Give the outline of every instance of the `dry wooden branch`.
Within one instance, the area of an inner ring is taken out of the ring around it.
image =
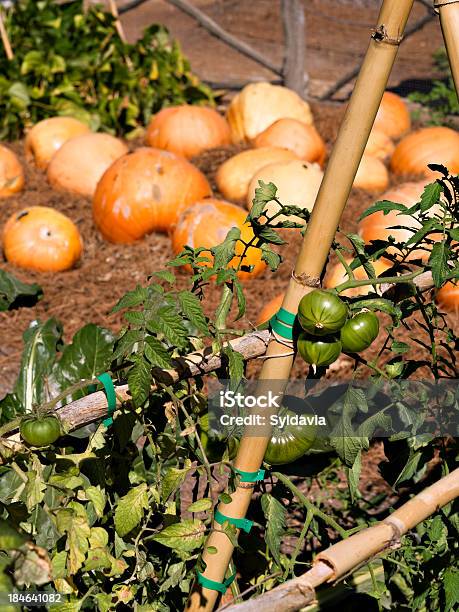
[[[282,68],[278,66],[269,60],[263,55],[246,43],[240,40],[225,30],[199,9],[193,6],[187,0],[165,0],[195,19],[201,25],[214,36],[218,38],[244,55],[245,55],[280,76],[282,76]]]
[[[8,60],[10,61],[14,58],[14,54],[10,42],[6,29],[3,18],[2,12],[0,9],[0,34],[5,51]]]
[[[300,0],[282,0],[282,13],[284,30],[285,52],[283,68],[284,78],[284,85],[295,91],[303,98],[305,91],[305,64],[305,22],[304,9]]]
[[[315,589],[322,584],[335,581],[343,578],[364,563],[385,551],[399,546],[401,537],[438,510],[459,496],[459,468],[458,468],[414,497],[382,521],[349,537],[330,547],[316,556],[313,568],[300,577],[290,580],[257,598],[238,604],[225,607],[225,612],[279,612],[295,612],[315,601]]]
[[[317,98],[322,101],[329,99],[348,83],[358,76],[362,65],[359,64],[337,81],[322,94]],[[434,13],[430,12],[414,24],[405,30],[404,40],[405,40],[423,28],[428,23],[437,17]]]

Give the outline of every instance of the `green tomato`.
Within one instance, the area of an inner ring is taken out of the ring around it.
[[[277,425],[273,428],[272,436],[267,448],[264,458],[264,461],[272,465],[279,465],[291,463],[302,457],[312,446],[316,437],[316,428],[312,425],[296,425],[287,423],[284,427]],[[289,410],[279,412],[279,416],[291,418],[295,416],[302,417],[294,412]]]
[[[327,366],[337,360],[341,352],[342,348],[341,342],[335,337],[316,339],[303,332],[300,335],[297,341],[297,345],[298,351],[301,356],[307,363],[320,367]]]
[[[25,442],[32,446],[39,447],[43,447],[48,446],[56,441],[61,435],[61,427],[58,418],[54,416],[49,415],[43,417],[33,416],[25,418],[20,425],[20,434]]]
[[[207,414],[201,416],[199,420],[200,435],[200,440],[206,454],[207,458],[212,464],[222,460],[223,455],[226,449],[228,449],[229,460],[235,459],[239,445],[239,439],[232,437],[226,439],[221,436],[209,432],[209,416]]]
[[[369,347],[379,334],[379,318],[372,312],[368,311],[359,313],[347,322],[341,329],[340,335],[343,351],[350,353],[358,353]]]
[[[348,310],[347,306],[336,294],[323,290],[314,290],[302,298],[299,305],[298,318],[300,324],[304,330],[315,336],[322,336],[336,333],[342,328],[346,321],[348,316]]]

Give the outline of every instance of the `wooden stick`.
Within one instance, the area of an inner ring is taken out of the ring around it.
[[[440,22],[451,69],[452,74],[457,94],[459,99],[459,4],[450,0],[438,0],[438,9],[440,17]]]
[[[117,30],[118,34],[120,38],[124,43],[126,42],[126,38],[124,30],[119,17],[119,14],[117,6],[115,0],[109,0],[109,5],[111,13],[116,20],[115,22],[115,26]]]
[[[7,58],[10,62],[14,58],[14,54],[12,49],[6,28],[4,23],[2,11],[0,9],[0,34],[3,44]]]
[[[282,307],[290,313],[297,313],[300,299],[316,286],[327,260],[340,219],[346,203],[383,95],[414,0],[384,0],[376,27],[374,32],[331,156],[306,230],[304,239]],[[286,355],[286,346],[272,338],[267,351],[268,358],[263,365],[256,394],[265,395],[270,391],[275,395],[282,395],[289,378],[294,358]],[[206,567],[204,577],[219,583],[223,582],[233,551],[233,545],[227,536],[216,525],[205,544],[202,558]],[[252,473],[259,471],[272,431],[267,426],[265,431],[254,437],[253,431],[246,430],[241,440],[234,465],[240,471]],[[251,500],[252,490],[240,484],[231,495],[231,503],[219,505],[220,511],[226,516],[238,519],[245,517]],[[219,592],[195,583],[186,608],[189,612],[210,612],[214,607]],[[218,549],[216,554],[209,554],[210,547]]]
[[[240,40],[225,30],[199,9],[193,6],[187,0],[165,0],[192,17],[210,33],[238,51],[280,76],[282,76],[282,68],[276,65],[255,49],[246,43]]]
[[[283,67],[284,79],[284,85],[295,91],[303,98],[305,94],[305,23],[304,9],[300,0],[282,0],[282,13],[284,30],[285,50],[285,54]]]
[[[304,607],[313,603],[315,599],[315,589],[321,584],[338,580],[355,570],[363,563],[370,561],[373,557],[393,547],[399,546],[401,537],[441,508],[459,496],[459,467],[414,497],[390,515],[383,521],[343,540],[317,555],[312,569],[301,576],[288,581],[257,598],[238,604],[225,607],[225,612],[288,612],[296,612]]]

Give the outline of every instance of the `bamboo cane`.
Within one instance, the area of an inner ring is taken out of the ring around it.
[[[0,34],[3,44],[7,58],[10,62],[14,58],[14,54],[11,46],[4,22],[3,17],[1,10],[0,11]]]
[[[282,307],[292,313],[296,313],[300,299],[317,285],[326,262],[344,208],[347,200],[384,92],[414,0],[384,0],[378,20],[378,26],[373,32],[369,47],[358,78],[307,227],[304,239]],[[285,346],[273,338],[268,346],[267,357],[260,375],[257,393],[262,394],[268,387],[276,395],[281,395],[291,371],[293,357],[285,356]],[[206,568],[203,574],[205,578],[219,583],[223,582],[233,551],[233,545],[227,536],[215,525],[204,547],[203,558]],[[234,464],[236,469],[248,472],[257,472],[261,465],[270,437],[270,430],[261,432],[263,437],[244,434]],[[245,517],[252,495],[252,489],[241,483],[232,494],[231,504],[221,504],[219,508],[223,515],[237,519]],[[188,612],[209,612],[213,609],[219,592],[194,583],[186,608]],[[207,552],[210,547],[218,549],[216,555]]]
[[[316,557],[313,568],[301,576],[290,580],[257,598],[238,604],[225,607],[225,612],[256,612],[261,609],[265,612],[295,612],[315,601],[315,588],[326,582],[332,582],[341,579],[375,556],[390,548],[399,546],[401,537],[438,510],[459,496],[459,467],[414,497],[391,514],[386,519],[343,540],[325,550]]]
[[[434,4],[439,12],[441,27],[449,60],[456,91],[459,98],[459,3],[455,0],[440,0]]]

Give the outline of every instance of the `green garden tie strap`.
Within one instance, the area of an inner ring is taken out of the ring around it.
[[[221,525],[226,522],[234,526],[239,529],[241,529],[247,533],[250,533],[251,529],[253,525],[253,521],[245,518],[234,518],[226,516],[217,509],[214,514],[214,520]]]
[[[276,316],[278,320],[285,324],[292,326],[294,325],[296,318],[296,314],[292,313],[281,307],[275,316]]]
[[[96,377],[103,385],[108,404],[108,417],[102,422],[107,428],[113,424],[113,420],[112,415],[116,408],[116,394],[113,382],[111,377],[107,372]]]
[[[255,483],[264,480],[265,476],[265,469],[260,469],[255,472],[248,472],[234,468],[233,469],[240,477],[241,482],[250,483]]]
[[[236,577],[236,573],[235,573],[221,583],[210,579],[206,577],[197,570],[197,580],[198,584],[208,589],[220,592],[221,594],[225,594],[228,588],[232,583]]]
[[[277,318],[275,315],[270,321],[270,326],[272,330],[280,336],[288,340],[293,340],[293,328],[286,325]]]

